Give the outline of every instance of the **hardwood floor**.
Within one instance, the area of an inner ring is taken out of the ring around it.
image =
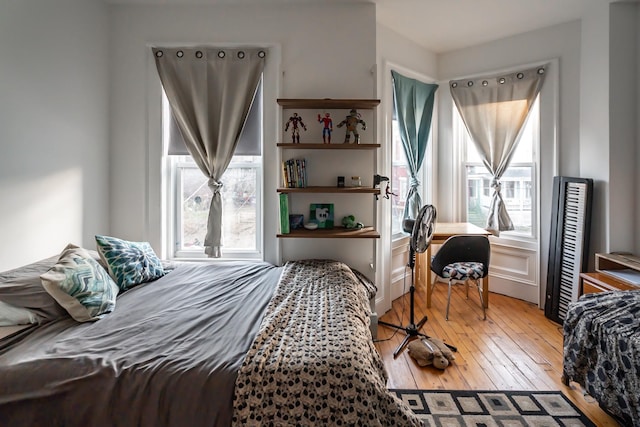
[[[452,294],[449,321],[444,318],[447,290],[446,284],[440,284],[433,292],[431,309],[426,309],[426,294],[424,289],[417,288],[415,295],[415,322],[427,314],[428,320],[420,332],[440,339],[457,347],[456,359],[444,372],[431,366],[421,367],[408,355],[406,348],[394,359],[393,352],[405,337],[404,330],[394,334],[395,329],[379,325],[376,345],[383,358],[389,377],[388,388],[470,390],[560,390],[598,426],[618,426],[614,419],[609,416],[589,397],[585,397],[577,384],[563,385],[561,381],[562,370],[563,340],[561,326],[546,318],[543,311],[531,303],[497,294],[491,292],[487,317],[484,322],[476,290],[470,289],[469,300],[465,299],[464,286],[455,286]],[[409,316],[409,294],[393,302],[393,308],[379,319],[397,325],[407,325]]]

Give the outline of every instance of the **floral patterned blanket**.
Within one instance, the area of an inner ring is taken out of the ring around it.
[[[574,381],[583,386],[587,393],[597,400],[602,408],[618,419],[624,425],[640,426],[640,291],[617,291],[583,295],[578,301],[570,305],[564,323],[564,382]]]
[[[233,426],[273,425],[418,426],[423,425],[405,404],[387,391],[386,383],[387,378],[383,363],[373,343],[369,327],[369,300],[375,293],[375,287],[360,274],[356,273],[343,263],[324,260],[289,261],[285,266],[274,296],[268,306],[258,333],[241,367],[235,386]]]

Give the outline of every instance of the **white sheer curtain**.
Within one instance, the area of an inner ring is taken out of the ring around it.
[[[513,230],[514,227],[501,195],[500,179],[508,167],[530,110],[542,86],[545,73],[545,66],[501,75],[450,81],[449,85],[454,102],[485,166],[493,176],[492,186],[494,190],[488,215],[486,229],[496,235],[502,231]]]
[[[266,53],[263,49],[251,48],[225,49],[205,47],[190,48],[152,48],[159,76],[168,99],[175,122],[182,135],[187,149],[202,172],[209,178],[208,185],[213,194],[207,222],[207,233],[204,241],[206,253],[211,257],[220,257],[222,212],[221,188],[223,184],[220,179],[232,159],[263,72]]]

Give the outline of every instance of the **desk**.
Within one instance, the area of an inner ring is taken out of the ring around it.
[[[446,223],[436,222],[434,232],[431,243],[426,252],[416,254],[416,285],[424,285],[426,282],[427,296],[427,308],[431,308],[431,297],[428,288],[432,284],[430,266],[431,258],[431,245],[439,245],[443,243],[450,237],[457,235],[490,235],[491,233],[484,229],[473,224],[464,222]],[[483,281],[483,297],[485,308],[488,308],[489,296],[489,277],[487,276]]]

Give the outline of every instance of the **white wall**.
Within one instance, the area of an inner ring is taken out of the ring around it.
[[[106,7],[100,0],[21,0],[0,2],[0,159],[0,235],[5,243],[0,249],[0,271],[59,253],[70,242],[95,249],[94,234],[107,232],[108,205],[107,196],[108,174],[108,16]]]
[[[148,148],[147,144],[153,132],[148,119],[158,105],[148,105],[149,91],[159,90],[159,83],[154,82],[153,64],[149,54],[151,45],[206,44],[256,44],[273,47],[269,60],[276,60],[275,72],[265,84],[266,127],[264,159],[265,167],[265,221],[264,236],[266,261],[278,262],[279,244],[276,239],[278,210],[275,190],[279,180],[279,156],[274,144],[280,139],[283,123],[274,98],[371,98],[376,96],[375,65],[375,4],[309,5],[262,6],[204,6],[113,6],[111,11],[112,65],[110,69],[111,81],[111,155],[112,172],[110,184],[111,216],[111,232],[123,238],[148,240],[160,252],[162,238],[160,228],[160,174],[148,173],[147,166],[158,164],[159,158],[148,159],[148,155],[158,156],[153,147]],[[310,251],[317,256],[344,255],[361,259],[357,266],[365,267],[371,257],[361,256],[342,241],[315,242],[288,239],[282,256],[305,255]],[[308,250],[310,243],[316,247],[317,251]]]
[[[580,122],[579,126],[581,143],[580,160],[580,170],[590,171],[590,175],[594,180],[594,199],[592,217],[591,242],[590,246],[597,251],[608,252],[607,225],[609,221],[609,207],[608,203],[610,154],[609,137],[609,3],[592,1],[582,20],[581,79],[580,95],[581,99]]]
[[[636,254],[635,245],[637,237],[632,226],[635,222],[637,198],[637,187],[635,177],[637,173],[636,153],[637,147],[637,90],[638,69],[637,65],[638,33],[638,3],[618,2],[610,4],[609,73],[610,71],[609,92],[610,100],[609,104],[610,186],[609,204],[610,208],[610,224],[628,224],[628,227],[618,227],[610,226],[610,251],[628,251]]]
[[[635,3],[590,0],[582,20],[580,137],[581,141],[580,164],[581,171],[591,174],[594,179],[594,198],[591,240],[591,252],[629,251],[637,254],[637,212],[638,207],[637,188],[637,129],[635,123],[637,117],[638,7]],[[594,262],[591,256],[590,264],[592,270]]]

